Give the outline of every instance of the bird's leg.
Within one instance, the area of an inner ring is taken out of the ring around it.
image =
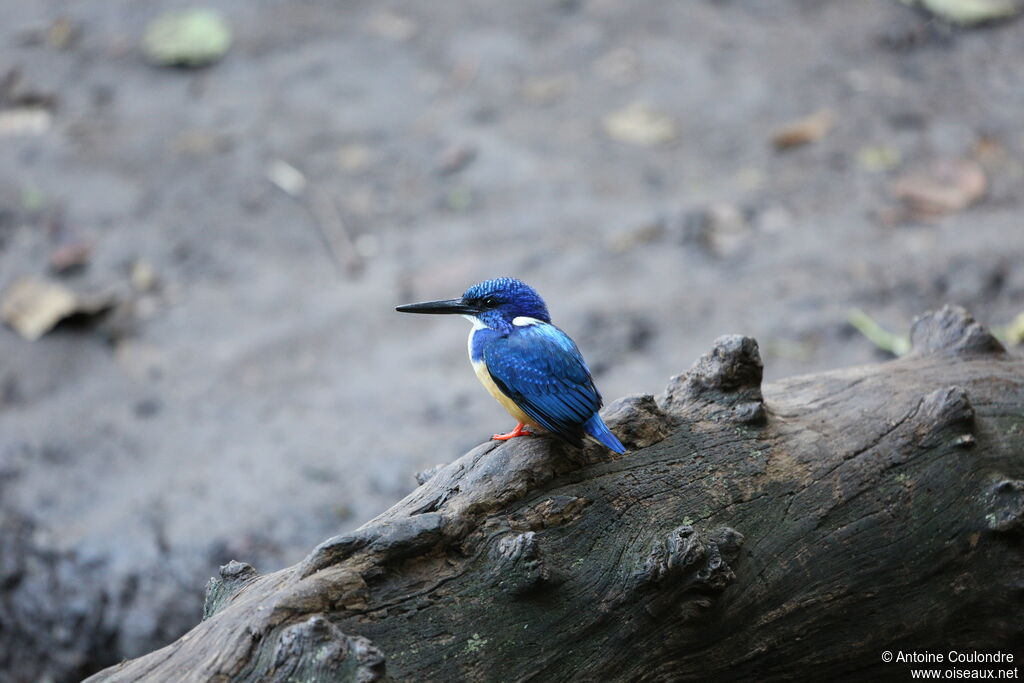
[[[500,440],[505,441],[516,437],[532,435],[533,433],[525,430],[526,424],[524,423],[517,423],[515,429],[507,433],[501,434],[495,434],[492,436],[492,440]]]

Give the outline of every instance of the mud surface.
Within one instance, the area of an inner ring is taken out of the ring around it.
[[[45,273],[58,208],[61,226],[93,245],[88,268],[63,280],[77,289],[114,289],[134,304],[101,321],[64,325],[34,343],[0,328],[0,503],[3,539],[0,632],[14,679],[65,679],[160,646],[199,620],[204,580],[232,558],[266,571],[298,561],[317,541],[363,522],[415,487],[414,473],[454,458],[511,423],[467,367],[464,321],[396,315],[395,303],[452,296],[484,277],[514,274],[535,285],[589,360],[605,398],[659,390],[726,332],[758,339],[768,379],[884,358],[847,323],[851,307],[862,308],[892,330],[906,332],[914,315],[947,302],[964,305],[986,325],[1005,325],[1024,303],[1024,128],[1024,21],[964,32],[944,28],[895,1],[631,3],[596,0],[425,3],[215,2],[234,28],[235,42],[224,61],[200,72],[156,68],[144,62],[136,45],[147,21],[172,2],[0,0],[0,72],[20,70],[20,89],[53,97],[52,125],[44,133],[0,136],[0,289],[20,276]],[[941,158],[973,158],[985,169],[989,186],[984,201],[933,222],[887,220],[894,177]],[[337,268],[317,231],[317,212],[269,182],[267,170],[281,160],[299,169],[315,192],[334,199],[363,267],[353,274]],[[645,146],[613,139],[605,117],[639,101],[673,118],[675,138]],[[780,153],[770,143],[777,127],[827,107],[836,126],[820,141]],[[27,632],[33,613],[66,620],[68,603],[82,611],[78,622]],[[78,30],[68,42],[53,39],[53,22],[63,16]]]

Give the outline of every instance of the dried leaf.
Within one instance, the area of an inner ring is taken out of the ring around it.
[[[0,302],[0,318],[26,340],[33,341],[41,337],[63,319],[76,314],[94,315],[106,310],[114,304],[113,297],[108,295],[84,295],[75,292],[60,283],[35,277],[24,277],[14,282],[6,289]]]
[[[834,127],[835,121],[834,116],[830,110],[824,109],[813,114],[791,122],[776,130],[772,136],[772,143],[779,151],[811,143],[821,139]]]
[[[1014,320],[1005,328],[1005,337],[1008,344],[1014,346],[1024,344],[1024,311],[1016,316]]]
[[[1021,12],[1022,6],[1018,0],[920,0],[920,4],[934,14],[952,23],[962,26],[972,26],[998,20],[1012,17]]]
[[[860,148],[857,153],[857,161],[864,170],[875,173],[893,170],[900,164],[901,158],[900,152],[897,148],[883,143],[866,145]]]
[[[644,103],[637,102],[604,117],[603,124],[605,131],[612,139],[629,144],[649,147],[667,143],[676,139],[678,135],[677,124],[671,116]]]
[[[855,308],[849,311],[848,318],[849,323],[877,347],[896,356],[903,356],[911,350],[909,336],[895,334],[885,329],[864,311]]]
[[[971,158],[984,165],[1003,163],[1007,157],[1007,151],[1004,145],[998,138],[988,135],[981,135],[974,143],[971,150]]]
[[[892,193],[904,202],[911,214],[918,218],[934,218],[961,210],[981,200],[987,191],[987,180],[983,170],[977,162],[964,159],[940,160],[925,168],[912,171],[902,176],[892,184]]]
[[[144,259],[139,259],[132,264],[130,272],[130,280],[133,288],[138,292],[144,293],[153,291],[157,288],[159,281],[155,270],[150,262]]]
[[[148,59],[157,65],[197,68],[216,62],[226,53],[231,44],[231,31],[222,16],[214,10],[206,8],[193,8],[164,13],[151,22],[146,29],[143,40],[143,49]]]
[[[294,198],[301,197],[305,191],[307,183],[304,174],[286,161],[278,159],[271,162],[266,169],[266,177],[276,186],[287,194]]]
[[[49,131],[52,125],[52,114],[48,109],[37,107],[18,107],[4,110],[0,110],[0,137],[11,137],[34,136],[42,135]]]

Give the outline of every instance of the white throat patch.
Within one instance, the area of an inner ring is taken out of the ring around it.
[[[480,318],[471,315],[463,314],[462,316],[473,324],[473,330],[485,329],[488,327]]]

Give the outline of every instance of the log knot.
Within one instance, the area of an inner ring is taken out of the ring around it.
[[[1007,533],[1009,532],[1024,533],[1024,480],[1003,480],[992,486],[989,492],[989,511],[985,518],[987,526],[992,531]]]
[[[542,588],[561,583],[562,577],[550,568],[542,556],[539,543],[533,531],[525,533],[503,536],[491,551],[491,558],[494,562],[494,577],[492,585],[512,596],[521,597]]]
[[[737,555],[744,536],[729,527],[718,527],[705,536],[691,525],[682,525],[674,529],[664,537],[654,542],[642,567],[636,575],[639,586],[651,587],[670,582],[676,587],[705,592],[719,592],[735,580],[735,574],[729,564]]]
[[[218,611],[245,585],[257,577],[259,573],[249,564],[233,560],[219,568],[219,577],[211,577],[207,583],[204,601],[202,620],[208,619]]]
[[[335,681],[357,683],[369,683],[387,681],[385,658],[381,650],[366,638],[359,636],[348,636],[324,616],[318,614],[298,623],[283,628],[277,638],[268,668],[255,672],[251,679],[273,681]]]
[[[923,399],[916,417],[916,433],[923,447],[935,447],[952,439],[953,445],[960,447],[969,447],[975,445],[973,435],[975,412],[967,393],[963,388],[955,385],[933,391]]]
[[[763,366],[757,343],[753,338],[737,335],[729,335],[717,338],[712,349],[698,360],[687,372],[672,379],[661,398],[662,407],[668,414],[692,417],[694,413],[706,418],[749,424],[764,423],[765,415],[761,385]]]
[[[653,395],[647,394],[633,394],[621,398],[611,403],[601,416],[609,427],[629,450],[634,450],[648,447],[665,439],[671,432],[670,418],[659,407]]]
[[[913,322],[910,335],[913,355],[944,354],[963,356],[992,353],[1004,353],[1005,349],[989,330],[976,321],[963,307],[947,305],[937,311],[931,311],[918,316]]]

